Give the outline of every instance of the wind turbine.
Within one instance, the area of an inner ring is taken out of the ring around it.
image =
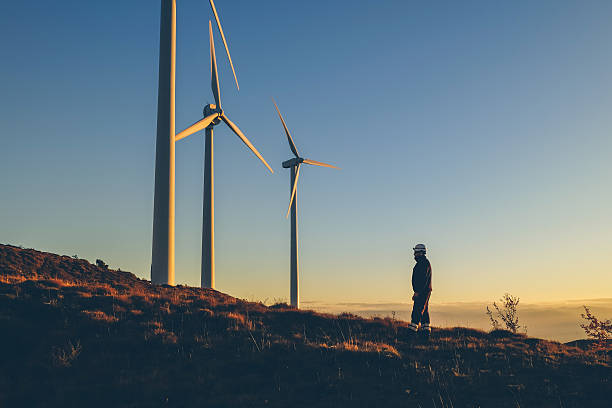
[[[214,239],[214,178],[213,127],[223,121],[264,164],[273,174],[272,169],[262,156],[242,132],[227,116],[221,107],[220,93],[215,52],[211,22],[209,21],[211,72],[211,85],[215,103],[206,105],[203,111],[204,118],[195,123],[176,135],[175,142],[205,128],[205,149],[204,182],[203,221],[201,271],[201,286],[205,288],[215,288]]]
[[[160,39],[158,101],[156,148],[154,203],[151,279],[153,284],[165,284],[174,285],[175,277],[175,163],[175,83],[176,61],[176,0],[161,0]],[[220,32],[233,73],[236,84],[239,89],[236,75],[227,44],[213,0],[209,0],[213,12]]]
[[[159,72],[156,150],[152,252],[151,275],[152,284],[166,284],[173,285],[175,276],[174,267],[175,192],[175,96],[176,18],[176,0],[161,0]]]
[[[282,163],[282,168],[291,168],[290,177],[290,202],[286,217],[291,213],[291,236],[290,263],[290,305],[299,308],[299,290],[298,257],[298,239],[297,216],[297,185],[301,163],[317,166],[339,169],[338,167],[328,164],[300,157],[286,124],[275,101],[273,100],[274,105],[277,111],[287,137],[290,148],[295,157]]]

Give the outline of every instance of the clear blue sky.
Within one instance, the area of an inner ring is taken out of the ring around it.
[[[612,175],[612,3],[608,1],[427,2],[405,1],[216,1],[242,88],[237,92],[218,34],[216,38],[224,108],[277,171],[272,176],[229,130],[219,128],[215,142],[217,289],[247,299],[289,298],[289,222],[284,218],[289,194],[289,173],[279,165],[291,155],[269,97],[274,95],[303,156],[336,164],[343,170],[308,167],[301,172],[299,198],[301,294],[305,301],[395,302],[409,300],[412,245],[426,242],[434,268],[434,301],[495,300],[506,290],[528,301],[607,297],[612,293],[612,195],[609,188]],[[2,135],[0,154],[0,241],[105,262],[148,278],[151,246],[159,39],[159,1],[6,2],[0,14],[0,43],[4,54],[0,66],[0,119]],[[202,106],[213,100],[209,85],[208,20],[213,17],[206,0],[178,0],[177,37],[177,132],[201,117]],[[177,144],[177,203],[176,282],[199,285],[203,149],[203,138],[200,133]]]

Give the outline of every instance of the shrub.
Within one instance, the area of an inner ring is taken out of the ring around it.
[[[518,324],[519,320],[518,315],[518,306],[520,299],[507,293],[500,299],[501,307],[494,302],[493,301],[494,312],[487,306],[486,308],[493,330],[497,330],[502,328],[502,325],[497,318],[499,318],[505,325],[507,330],[511,331],[512,333],[516,333],[521,326]]]
[[[72,342],[68,342],[67,346],[55,348],[52,356],[53,364],[58,367],[70,367],[79,355],[81,352],[82,347],[81,346],[80,341],[77,340],[76,344],[73,345]]]
[[[585,310],[585,313],[581,314],[581,317],[586,320],[586,323],[581,323],[580,325],[584,330],[586,335],[595,341],[594,344],[597,349],[606,349],[609,345],[609,340],[612,339],[612,322],[609,320],[602,321],[592,314],[590,310],[587,306],[583,306]]]
[[[100,259],[96,259],[96,265],[101,268],[108,269],[108,265],[102,260]]]

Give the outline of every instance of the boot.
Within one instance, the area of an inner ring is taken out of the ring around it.
[[[417,337],[418,331],[418,325],[413,323],[411,323],[408,325],[407,332],[407,341],[411,342]]]

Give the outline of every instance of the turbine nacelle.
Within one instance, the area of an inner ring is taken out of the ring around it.
[[[219,108],[214,104],[207,104],[203,109],[203,116],[206,117],[216,113],[216,114],[223,115],[223,109]]]
[[[304,160],[305,159],[297,157],[299,158],[293,158],[289,160],[283,162],[282,165],[283,168],[290,168],[298,165],[304,162]]]

